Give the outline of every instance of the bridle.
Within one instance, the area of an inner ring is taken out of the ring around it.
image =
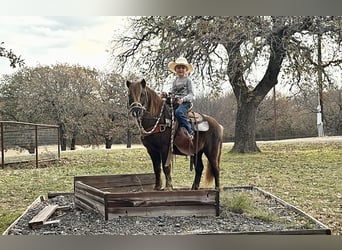
[[[142,111],[140,116],[135,116],[138,127],[141,134],[141,135],[146,136],[154,133],[155,132],[158,125],[162,116],[164,110],[165,104],[165,102],[164,101],[159,115],[156,119],[156,121],[155,123],[149,131],[145,130],[145,129],[142,125],[143,112],[147,110],[139,103],[132,103],[131,105],[133,104],[138,105],[141,110],[144,110]],[[135,108],[137,107],[136,105]]]
[[[129,113],[131,113],[133,117],[137,118],[143,115],[147,108],[143,105],[147,105],[148,103],[148,97],[147,92],[148,91],[144,90],[144,98],[147,100],[144,100],[144,104],[143,104],[140,102],[135,101],[130,104],[129,107]]]
[[[135,119],[137,123],[140,133],[142,136],[146,136],[154,133],[157,129],[164,110],[165,104],[165,100],[163,100],[163,102],[159,115],[155,118],[156,120],[155,124],[147,131],[142,125],[143,115],[144,117],[145,112],[147,112],[147,108],[141,103],[136,101],[131,103],[129,107],[129,111]],[[145,89],[145,95],[146,101],[143,103],[148,103],[148,96]],[[163,132],[160,128],[159,132]]]

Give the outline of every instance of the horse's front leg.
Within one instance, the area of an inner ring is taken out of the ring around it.
[[[167,190],[173,190],[172,180],[171,173],[171,164],[168,166],[163,165],[163,169],[165,176],[166,181],[165,188]]]
[[[153,166],[155,177],[155,183],[154,190],[161,190],[162,186],[161,175],[161,157],[159,153],[157,152],[152,151],[148,151],[149,154],[153,164]]]
[[[165,176],[166,182],[165,189],[168,190],[173,190],[172,180],[171,173],[172,166],[171,159],[172,155],[169,156],[169,159],[168,157],[168,153],[164,153],[162,157],[163,171]],[[171,152],[170,153],[171,155]]]

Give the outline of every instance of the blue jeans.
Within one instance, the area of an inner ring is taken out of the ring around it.
[[[180,128],[181,127],[182,127],[186,128],[190,135],[194,133],[193,132],[191,126],[189,122],[186,114],[188,110],[190,107],[191,103],[189,102],[185,102],[181,104],[180,104],[176,110],[175,111],[175,115],[178,120]]]

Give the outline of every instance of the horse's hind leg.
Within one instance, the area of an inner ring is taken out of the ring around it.
[[[217,161],[215,160],[209,160],[211,169],[211,172],[214,177],[215,183],[215,189],[218,190],[220,189],[219,172],[219,166]]]
[[[206,170],[209,171],[210,171],[210,175],[206,175],[207,181],[210,181],[212,177],[214,177],[215,183],[215,189],[218,190],[220,189],[220,183],[219,179],[220,171],[220,166],[219,168],[221,153],[221,144],[219,144],[216,149],[212,151],[210,155],[208,154],[206,154],[208,161],[208,167],[211,168]]]
[[[198,190],[200,185],[201,178],[204,167],[202,159],[202,154],[204,153],[199,153],[192,156],[195,167],[195,176],[193,184],[191,189],[194,190]]]

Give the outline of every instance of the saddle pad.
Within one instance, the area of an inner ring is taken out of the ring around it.
[[[194,130],[199,131],[208,131],[209,129],[209,125],[208,121],[201,121],[203,122],[198,122],[200,123],[193,124]]]

